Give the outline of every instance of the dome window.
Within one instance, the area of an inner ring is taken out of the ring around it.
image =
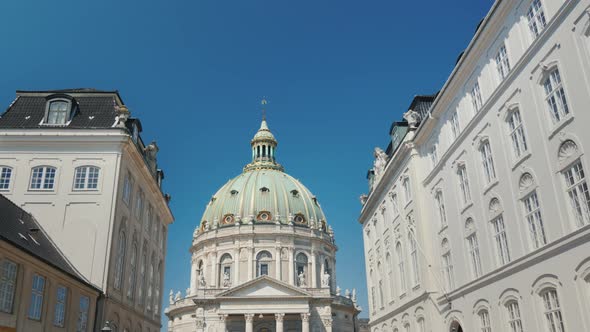
[[[270,189],[266,187],[262,187],[261,189],[260,187],[260,191],[263,193],[267,193],[270,192]]]
[[[239,192],[238,191],[234,189],[235,190],[231,190],[230,193],[233,197],[234,196],[238,194]]]
[[[225,225],[229,224],[233,224],[235,219],[233,214],[227,214],[223,216],[222,223]]]
[[[294,189],[295,190],[291,190],[290,193],[291,193],[293,197],[299,197],[299,193],[298,191]]]
[[[303,214],[299,213],[295,215],[294,220],[296,223],[301,224],[306,224],[306,220]]]
[[[316,206],[317,204],[318,206],[318,201],[316,196],[313,196],[312,199]]]
[[[272,221],[272,216],[270,212],[266,211],[260,211],[257,217],[258,222],[259,221]]]

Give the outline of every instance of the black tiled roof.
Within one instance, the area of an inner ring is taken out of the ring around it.
[[[120,99],[117,91],[102,91],[91,89],[67,89],[65,90],[41,91],[17,91],[17,97],[7,110],[0,117],[0,129],[34,128],[85,129],[97,128],[99,129],[112,128],[115,123],[117,114],[115,109],[116,103],[116,98]],[[66,126],[49,126],[40,124],[45,116],[46,105],[48,97],[53,95],[67,95],[72,98],[73,108],[75,110],[70,123]]]
[[[4,196],[0,194],[0,240],[4,241],[58,269],[85,284],[97,290],[76,271],[31,214],[28,213]]]
[[[426,119],[429,111],[437,95],[436,93],[432,95],[418,95],[414,97],[408,109],[412,109],[420,114],[422,120]]]

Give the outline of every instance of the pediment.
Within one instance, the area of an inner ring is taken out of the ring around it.
[[[311,297],[311,294],[303,290],[268,276],[262,276],[255,279],[230,289],[217,295],[217,298],[235,298],[240,297],[257,298],[255,297],[264,298],[304,297]]]

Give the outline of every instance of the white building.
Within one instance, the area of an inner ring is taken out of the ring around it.
[[[190,286],[184,294],[170,292],[170,305],[165,311],[169,319],[168,332],[236,331],[257,332],[293,332],[356,331],[357,316],[361,309],[356,306],[356,291],[341,291],[336,285],[336,246],[332,229],[328,224],[317,198],[300,182],[287,174],[276,159],[277,142],[264,121],[252,141],[252,162],[245,166],[242,173],[222,186],[212,197],[195,232],[190,250],[192,254]]]
[[[17,97],[0,118],[0,193],[34,215],[79,273],[105,294],[99,299],[96,328],[100,329],[108,319],[113,330],[128,331],[160,331],[160,311],[167,228],[173,220],[166,196],[161,191],[162,171],[157,168],[156,155],[159,147],[154,143],[145,146],[140,136],[141,126],[139,119],[132,118],[117,92],[86,89],[52,91],[17,91]],[[53,301],[54,294],[47,294],[46,301]]]
[[[587,110],[590,100],[590,0],[551,0],[503,1],[497,0],[438,95],[415,99],[405,116],[409,130],[406,135],[404,125],[397,124],[391,134],[402,133],[401,145],[393,143],[387,154],[377,150],[374,170],[370,173],[371,189],[369,196],[362,197],[364,204],[360,218],[363,227],[369,292],[371,331],[590,331],[590,197],[586,176],[590,161],[583,151],[590,147],[590,133],[584,129],[590,120]]]

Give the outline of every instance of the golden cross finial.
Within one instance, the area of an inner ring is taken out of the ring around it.
[[[262,109],[263,120],[266,120],[266,106],[268,103],[266,99],[264,97],[261,101]]]

